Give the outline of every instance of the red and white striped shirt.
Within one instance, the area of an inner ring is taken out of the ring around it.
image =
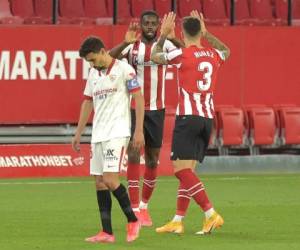
[[[216,79],[220,65],[225,61],[224,53],[213,48],[198,48],[195,46],[191,46],[187,48],[177,49],[166,54],[166,58],[170,64],[175,64],[178,68],[178,79],[177,77],[178,85],[179,97],[176,114],[179,115],[197,115],[208,118],[214,118],[213,92],[216,84]]]
[[[146,44],[139,40],[135,43],[130,45],[122,51],[122,55],[126,57],[128,61],[128,63],[134,67],[136,71],[138,81],[141,86],[142,92],[144,96],[145,102],[145,110],[157,110],[165,108],[165,77],[166,65],[158,65],[151,61],[150,58],[152,50],[156,44],[156,42],[151,44]],[[163,49],[164,52],[169,52],[177,48],[170,42],[171,41],[166,40]]]

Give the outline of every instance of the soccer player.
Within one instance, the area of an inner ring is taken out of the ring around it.
[[[227,46],[206,30],[202,14],[200,16],[197,11],[193,11],[190,16],[183,19],[182,24],[182,31],[185,48],[174,50],[168,53],[163,52],[163,45],[167,36],[174,29],[175,13],[170,13],[163,19],[161,30],[161,35],[151,54],[151,60],[157,63],[168,64],[175,64],[178,68],[178,77],[179,97],[176,114],[175,126],[173,132],[171,159],[174,167],[175,176],[179,179],[179,185],[177,199],[177,211],[172,221],[161,227],[156,228],[156,232],[161,233],[165,232],[184,233],[184,227],[182,222],[188,207],[190,199],[193,198],[204,212],[205,216],[202,230],[197,234],[206,234],[223,225],[224,221],[222,217],[215,211],[207,195],[203,184],[196,175],[194,171],[197,161],[202,162],[208,145],[214,116],[213,99],[213,94],[216,83],[216,79],[220,65],[228,58],[230,51]],[[203,47],[201,44],[201,39],[206,39],[212,47]]]
[[[143,126],[144,108],[144,101],[134,69],[126,63],[112,58],[105,49],[102,41],[96,37],[89,37],[82,44],[79,52],[80,56],[90,63],[91,68],[84,92],[85,99],[82,103],[79,120],[75,135],[72,141],[72,146],[74,150],[79,151],[80,137],[87,123],[92,110],[94,111],[91,147],[90,174],[95,176],[97,198],[103,230],[95,236],[85,239],[89,242],[114,242],[115,240],[112,229],[111,220],[111,211],[112,203],[110,192],[112,192],[128,220],[127,229],[127,242],[133,241],[139,236],[140,224],[130,205],[130,202],[126,188],[119,182],[119,173],[122,162],[130,137],[130,126],[131,122],[130,115],[130,93],[136,103],[136,120],[135,129],[132,141],[133,147],[137,149],[141,148],[144,144]]]
[[[140,25],[137,23],[131,23],[122,43],[110,50],[110,55],[116,58],[127,58],[128,62],[135,68],[138,80],[141,85],[145,101],[144,131],[145,137],[145,168],[141,198],[141,202],[139,196],[140,164],[140,151],[134,148],[132,142],[129,143],[128,151],[128,166],[127,170],[128,190],[132,208],[140,219],[143,226],[152,226],[152,221],[148,209],[148,203],[155,187],[157,174],[157,168],[160,150],[162,145],[163,131],[165,112],[165,75],[166,65],[155,65],[150,59],[150,54],[156,43],[157,39],[157,32],[159,24],[159,18],[156,12],[152,11],[146,11],[141,14],[140,21]],[[163,47],[163,51],[167,52],[177,48],[173,45],[181,46],[180,40],[176,39],[175,33],[170,33]],[[134,103],[131,109],[133,126],[135,123]],[[141,28],[141,36],[139,39],[138,30],[139,25]],[[135,130],[132,126],[132,133]]]

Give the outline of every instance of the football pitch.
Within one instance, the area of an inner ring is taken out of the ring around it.
[[[201,178],[216,209],[225,218],[225,224],[220,230],[206,236],[198,236],[193,233],[201,229],[203,214],[192,200],[185,222],[185,233],[180,236],[172,234],[155,234],[155,227],[160,226],[172,218],[175,212],[177,184],[175,177],[160,177],[150,205],[150,209],[154,224],[153,228],[142,228],[139,239],[132,243],[125,243],[125,219],[115,199],[113,197],[113,226],[116,239],[116,244],[90,244],[83,241],[85,237],[95,234],[99,229],[99,216],[96,201],[93,179],[89,177],[85,178],[17,179],[0,179],[0,250],[73,250],[114,249],[121,250],[134,249],[138,250],[153,249],[173,250],[177,249],[184,250],[204,249],[239,250],[269,250],[300,249],[300,175],[256,175],[222,176],[206,175]]]

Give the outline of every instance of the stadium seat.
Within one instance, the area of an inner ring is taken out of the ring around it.
[[[288,0],[275,0],[275,15],[278,21],[282,23],[287,23],[288,5]],[[300,0],[293,0],[292,5],[292,18],[296,20],[297,23],[297,19],[300,19]]]
[[[216,116],[218,127],[217,138],[220,149],[219,150],[220,154],[228,154],[226,148],[234,146],[235,147],[245,147],[247,144],[246,133],[246,129],[244,123],[244,114],[242,109],[233,107],[221,107],[223,108],[218,107],[216,110]]]
[[[171,11],[171,0],[154,0],[154,6],[155,10],[161,18],[167,13]]]
[[[279,114],[281,125],[281,133],[280,135],[282,144],[285,145],[289,145],[300,144],[300,107],[283,107],[279,109]]]
[[[53,1],[51,0],[34,0],[34,7],[36,15],[46,19],[48,19],[52,17],[53,8],[52,3],[53,5]]]
[[[107,17],[109,16],[108,13],[107,5],[106,0],[84,0],[84,5],[85,15],[88,17],[94,18]]]
[[[248,25],[253,25],[253,21],[250,16],[250,12],[249,7],[248,0],[235,0],[235,24]],[[226,2],[227,10],[227,14],[230,19],[231,11],[231,0],[227,0]]]
[[[33,4],[33,1],[31,0],[11,0],[11,8],[13,15],[19,16],[24,18],[29,17],[35,16]]]
[[[273,16],[272,5],[271,0],[251,0],[253,1],[249,1],[250,5],[250,12],[251,16],[254,20],[256,25],[276,25],[276,21],[274,17]]]
[[[34,8],[34,5],[33,0],[11,0],[11,7],[13,14],[22,17],[24,20],[24,24],[43,24],[48,22],[48,24],[50,20],[48,20],[48,21],[41,17],[36,15]]]
[[[152,0],[130,0],[131,10],[132,16],[138,18],[139,18],[142,12],[146,10],[152,10],[154,9],[153,2]]]
[[[202,9],[201,1],[199,0],[177,0],[177,8],[179,16],[179,17],[183,18],[181,17],[189,16],[191,11],[196,9],[197,10],[200,12],[203,12]]]
[[[202,1],[202,3],[203,13],[207,23],[209,24],[216,25],[214,24],[221,25],[228,25],[229,23],[229,19],[227,16],[226,12],[226,8],[224,0],[205,0],[207,1]]]
[[[128,24],[131,20],[132,18],[130,10],[130,4],[128,0],[121,0],[119,1],[118,2],[118,13],[117,22],[120,24]],[[108,3],[108,10],[109,16],[113,17],[113,1],[109,0],[111,1],[106,2]]]
[[[62,17],[72,18],[85,17],[83,2],[82,0],[76,0],[78,1],[70,0],[60,0],[59,3],[59,12]]]
[[[12,14],[10,10],[10,6],[8,0],[0,0],[0,24],[11,25],[22,24],[23,22],[23,18],[16,16],[12,16]]]
[[[103,25],[111,25],[112,23],[112,17],[110,17],[108,12],[107,1],[105,0],[84,0],[85,15],[90,18],[96,19],[95,20],[96,24]]]
[[[246,108],[249,124],[249,137],[250,149],[254,147],[261,146],[277,146],[279,143],[278,136],[279,132],[276,126],[276,120],[275,113],[273,109],[268,107],[255,107],[251,108]]]

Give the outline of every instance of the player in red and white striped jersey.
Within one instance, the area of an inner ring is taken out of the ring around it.
[[[147,11],[142,14],[140,19],[141,33],[141,39],[138,34],[139,27],[139,23],[131,23],[127,32],[123,43],[110,50],[110,54],[114,57],[122,58],[126,58],[129,64],[135,68],[137,75],[137,79],[141,86],[145,101],[144,131],[145,139],[145,169],[141,200],[139,202],[140,152],[133,149],[130,142],[128,149],[128,166],[127,170],[128,188],[132,207],[139,217],[143,226],[152,226],[152,221],[147,209],[149,201],[155,186],[157,173],[157,166],[160,150],[162,144],[165,110],[165,77],[166,65],[157,65],[150,60],[150,56],[157,41],[157,31],[159,24],[159,18],[156,12],[152,11]],[[169,37],[171,40],[166,40],[163,46],[163,51],[169,52],[177,48],[174,45],[178,46],[183,45],[178,41],[172,33]],[[134,124],[134,103],[132,103],[132,124]]]
[[[205,213],[205,218],[202,230],[197,233],[202,234],[210,233],[214,229],[220,227],[224,222],[223,218],[215,211],[207,196],[203,183],[198,178],[194,171],[197,161],[202,162],[204,158],[207,147],[208,147],[214,113],[213,102],[213,94],[215,87],[219,68],[224,61],[228,58],[230,52],[227,46],[206,30],[202,15],[199,15],[197,11],[192,11],[191,16],[183,19],[182,26],[182,30],[185,48],[174,50],[168,53],[163,52],[163,44],[168,34],[173,31],[175,24],[175,14],[171,12],[164,18],[161,29],[161,35],[159,40],[151,55],[151,60],[157,63],[166,64],[176,64],[178,68],[178,82],[179,98],[175,123],[173,134],[171,159],[173,163],[175,175],[179,180],[179,185],[177,199],[177,209],[176,214],[172,221],[163,226],[156,229],[158,233],[168,232],[179,233],[183,233],[184,229],[182,221],[184,217],[188,207],[190,199],[193,198]],[[201,38],[206,39],[212,47],[203,47],[201,44]]]

